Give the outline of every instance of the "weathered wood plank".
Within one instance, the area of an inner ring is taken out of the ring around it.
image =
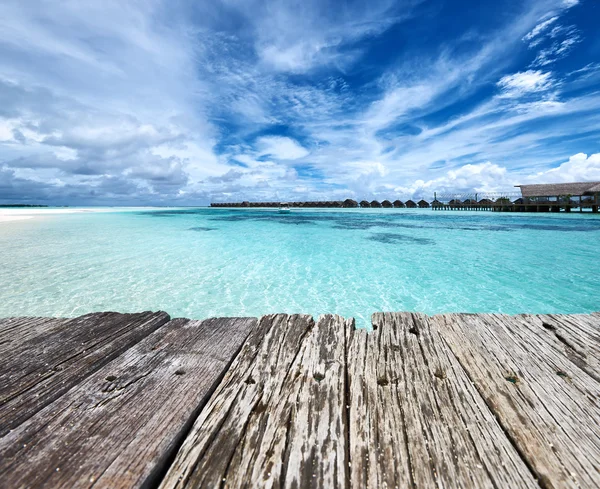
[[[536,326],[541,326],[547,335],[551,336],[553,340],[570,360],[600,382],[600,317],[592,315],[582,315],[546,315],[526,316],[529,322]]]
[[[496,315],[466,315],[450,314],[435,317],[440,332],[489,406],[495,413],[506,432],[539,479],[542,487],[600,487],[600,411],[598,407],[597,382],[576,367],[564,354],[533,335],[524,318]]]
[[[207,487],[345,487],[347,482],[346,429],[344,389],[345,377],[345,334],[349,322],[338,316],[322,316],[315,326],[311,316],[276,315],[262,318],[257,334],[251,337],[196,422],[163,482],[161,488]]]
[[[48,334],[58,328],[60,328],[70,321],[69,319],[61,318],[31,317],[13,317],[9,318],[0,318],[0,354],[4,355],[9,353],[20,345],[36,336],[44,334]]]
[[[36,332],[4,353],[2,367],[0,371],[0,436],[30,417],[86,377],[161,326],[168,322],[169,317],[165,312],[136,314],[102,313],[90,314],[66,321],[35,324],[34,329],[42,328],[42,333]]]
[[[348,362],[351,481],[353,487],[417,487],[421,488],[458,487],[538,487],[537,483],[464,371],[426,316],[408,313],[380,313],[373,315],[373,333],[355,330],[349,343]]]
[[[150,487],[166,469],[166,463],[173,455],[192,422],[256,322],[252,317],[201,321],[173,320],[136,344],[15,429],[0,440],[0,479],[4,487],[16,488],[35,487],[71,488],[75,487],[114,488]]]

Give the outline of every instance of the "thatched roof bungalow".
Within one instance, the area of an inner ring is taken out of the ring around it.
[[[368,208],[370,207],[370,203],[367,201],[366,200],[362,200],[359,205],[360,205],[361,208]]]
[[[582,196],[600,194],[600,181],[594,181],[590,182],[578,182],[570,183],[548,184],[516,185],[519,187],[524,198],[545,198],[563,196]]]
[[[382,207],[385,208],[392,208],[393,206],[393,204],[388,200],[384,200],[381,204]]]
[[[404,208],[405,206],[405,205],[402,201],[398,200],[396,200],[393,202],[393,206],[396,208]]]
[[[485,198],[483,199],[482,199],[477,203],[480,205],[488,206],[493,205],[494,202],[492,200]]]
[[[370,207],[373,208],[380,208],[383,206],[378,201],[374,200],[370,203]]]
[[[462,202],[458,199],[453,199],[449,201],[449,205],[452,206],[457,206],[462,205]]]
[[[351,199],[347,199],[342,203],[342,207],[347,208],[354,208],[358,207],[358,203],[355,200]]]
[[[409,208],[416,208],[418,207],[416,203],[412,200],[408,200],[405,204],[406,207]]]
[[[430,206],[430,204],[426,201],[423,199],[421,199],[417,204],[419,208],[429,208]]]
[[[436,199],[431,203],[432,208],[433,207],[439,207],[443,206],[443,203],[440,201]]]

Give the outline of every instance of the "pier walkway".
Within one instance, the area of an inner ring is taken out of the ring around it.
[[[72,319],[26,318],[0,319],[0,488],[194,488],[198,487],[467,488],[600,488],[600,315],[547,315],[446,314],[432,317],[414,313],[375,313],[371,332],[354,329],[353,321],[338,316],[274,315],[258,318],[170,319],[166,312],[133,314],[99,313]]]

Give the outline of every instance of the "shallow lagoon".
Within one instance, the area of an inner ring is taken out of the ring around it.
[[[437,212],[411,209],[299,210],[283,215],[272,209],[202,209],[144,210],[60,215],[4,224],[0,230],[0,316],[23,315],[72,316],[99,310],[135,311],[164,309],[174,317],[255,316],[273,312],[336,313],[357,319],[358,325],[368,325],[371,313],[384,310],[420,311],[431,314],[440,312],[573,313],[600,310],[600,286],[598,252],[600,245],[600,216],[589,214],[507,214],[484,212]]]

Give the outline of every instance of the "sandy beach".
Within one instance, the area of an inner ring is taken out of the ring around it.
[[[0,223],[5,223],[36,218],[53,215],[67,214],[84,213],[120,212],[129,212],[141,210],[151,210],[157,208],[151,207],[122,207],[118,208],[112,207],[89,207],[85,208],[0,208]]]
[[[73,209],[66,208],[62,209],[44,208],[0,208],[0,223],[10,222],[30,219],[47,215],[68,214],[90,212],[106,212],[108,209],[81,208]]]

